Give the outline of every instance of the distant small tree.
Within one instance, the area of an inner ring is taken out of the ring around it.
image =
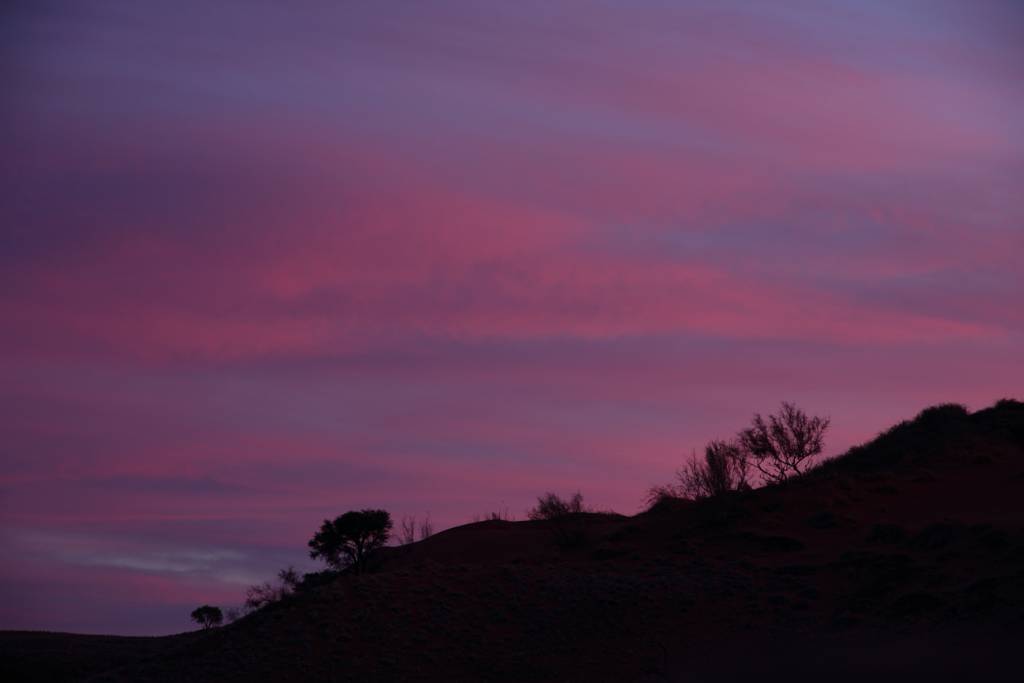
[[[193,610],[190,616],[193,621],[202,626],[204,630],[219,626],[223,621],[223,615],[221,610],[217,607],[209,605],[204,605]]]
[[[737,443],[744,458],[756,468],[769,483],[780,482],[804,472],[811,458],[822,452],[824,434],[830,424],[830,419],[816,416],[809,417],[792,403],[783,402],[777,415],[769,415],[767,421],[759,414],[755,414],[751,427],[740,431],[737,437]]]
[[[323,559],[331,568],[341,569],[351,566],[356,574],[365,571],[367,559],[370,553],[386,544],[390,536],[393,524],[389,513],[385,510],[366,509],[359,511],[349,511],[333,520],[324,520],[320,529],[308,543],[311,557]]]

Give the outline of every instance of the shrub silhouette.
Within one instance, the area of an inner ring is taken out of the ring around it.
[[[278,578],[282,586],[290,593],[294,592],[303,584],[303,578],[292,565],[278,572]]]
[[[413,515],[403,515],[400,524],[400,529],[398,535],[399,544],[404,546],[414,543],[417,539],[417,532],[419,535],[419,540],[423,540],[433,535],[433,524],[430,517],[429,511],[417,525],[417,518]]]
[[[768,483],[782,482],[792,476],[802,474],[811,458],[821,453],[823,446],[823,436],[830,423],[829,418],[809,417],[792,403],[783,402],[778,415],[769,415],[767,423],[760,414],[755,414],[751,427],[740,431],[737,437],[737,443],[743,458],[757,469]]]
[[[268,605],[279,601],[283,598],[285,594],[281,587],[275,586],[269,582],[250,586],[246,591],[246,599],[244,605],[246,613],[258,610]]]
[[[529,520],[551,520],[573,514],[584,512],[582,493],[577,492],[568,500],[564,500],[554,493],[550,492],[538,498],[538,505],[527,513]]]
[[[280,570],[277,575],[278,581],[277,585],[267,582],[251,586],[247,589],[244,607],[247,613],[260,609],[270,604],[277,603],[291,595],[303,585],[304,580],[293,567],[290,566],[286,569]]]
[[[221,610],[217,607],[209,605],[204,605],[195,609],[190,615],[192,620],[203,627],[204,630],[220,625],[223,621],[223,615]]]
[[[743,452],[737,444],[714,439],[706,446],[704,459],[700,459],[693,455],[688,463],[676,472],[676,482],[662,486],[656,486],[650,489],[647,496],[648,505],[653,506],[666,499],[676,499],[697,500],[716,497],[732,491],[749,489],[748,478],[749,464]]]
[[[830,423],[829,418],[809,417],[792,403],[784,402],[778,414],[769,416],[767,421],[759,414],[755,414],[751,427],[741,430],[734,441],[713,440],[707,444],[703,460],[693,455],[688,463],[677,471],[675,483],[650,488],[645,499],[650,509],[673,499],[698,500],[719,497],[731,491],[750,489],[749,473],[752,464],[767,483],[775,483],[804,472],[808,459],[820,454],[823,446],[823,436]]]
[[[514,517],[510,512],[508,506],[488,513],[480,514],[475,514],[472,519],[473,523],[485,521],[514,521]]]
[[[310,549],[310,557],[323,559],[330,567],[340,570],[351,567],[354,573],[358,574],[365,571],[367,558],[373,551],[387,543],[393,524],[389,513],[385,510],[365,509],[360,511],[349,511],[333,520],[324,520],[320,529],[308,543]]]
[[[538,498],[538,505],[527,513],[529,519],[535,521],[547,521],[555,537],[556,543],[561,547],[566,548],[582,545],[585,541],[583,513],[588,511],[583,504],[583,495],[577,491],[569,500],[562,499],[555,493],[549,492]]]
[[[747,488],[748,463],[741,450],[737,445],[718,440],[714,440],[707,444],[703,461],[693,457],[688,465],[677,473],[679,488],[685,498],[696,499],[714,497],[728,492]]]
[[[304,573],[301,583],[295,588],[297,592],[305,591],[329,584],[335,580],[340,575],[338,571],[331,569],[327,569],[317,572]]]

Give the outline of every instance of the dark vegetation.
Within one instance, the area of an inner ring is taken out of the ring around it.
[[[402,517],[399,535],[399,541],[401,545],[408,545],[416,541],[416,522],[415,517],[406,515]]]
[[[280,601],[290,596],[302,587],[304,580],[293,567],[278,571],[276,583],[267,582],[252,586],[247,590],[244,608],[245,613],[251,612]],[[234,615],[233,621],[242,615]]]
[[[473,515],[472,522],[491,521],[515,521],[515,517],[510,511],[508,507],[503,507],[488,513]]]
[[[423,519],[418,522],[415,516],[407,515],[403,516],[401,523],[398,539],[401,545],[407,545],[417,541],[417,531],[419,534],[419,540],[423,540],[433,535],[433,524],[428,512]]]
[[[591,511],[580,496],[545,494],[522,523],[495,517],[414,540],[416,520],[401,524],[402,547],[385,547],[392,525],[386,511],[350,512],[324,524],[310,542],[311,552],[328,563],[327,571],[299,576],[286,572],[258,596],[271,595],[230,625],[167,638],[96,641],[87,636],[12,633],[0,638],[4,679],[69,680],[123,681],[369,680],[632,681],[738,680],[783,671],[788,680],[1015,680],[1016,648],[1024,626],[1024,403],[1007,399],[974,414],[957,405],[936,406],[833,459],[813,464],[829,422],[787,406],[767,419],[758,417],[732,441],[714,441],[645,512],[631,517]]]
[[[320,529],[309,542],[310,556],[315,559],[321,558],[331,567],[338,570],[351,567],[355,574],[364,572],[369,555],[388,542],[393,525],[389,512],[382,510],[364,509],[360,511],[349,511],[333,520],[324,520]]]
[[[557,494],[549,492],[538,498],[537,506],[528,512],[528,518],[535,521],[546,520],[556,520],[586,512],[583,503],[583,497],[581,493],[577,492],[567,500],[560,498]]]
[[[527,513],[528,519],[537,522],[543,522],[551,532],[556,543],[561,548],[571,548],[584,545],[586,541],[587,520],[584,515],[591,511],[584,506],[582,493],[576,492],[571,498],[563,499],[556,494],[549,492],[539,498],[536,506]]]
[[[777,414],[769,415],[767,421],[759,414],[755,414],[750,427],[740,430],[732,441],[712,440],[706,447],[703,461],[694,456],[677,473],[675,483],[652,487],[647,494],[647,504],[654,506],[672,499],[697,500],[724,496],[732,492],[745,491],[752,487],[751,469],[755,470],[764,484],[776,484],[803,473],[816,456],[820,455],[824,445],[824,435],[830,423],[829,419],[816,416],[810,417],[792,403],[783,402]]]
[[[831,421],[827,418],[810,417],[791,403],[783,402],[778,415],[769,415],[767,423],[760,414],[755,414],[751,426],[739,432],[737,436],[737,449],[743,458],[754,466],[768,483],[777,483],[801,474],[815,456],[819,455],[823,449],[824,435]]]
[[[195,609],[190,616],[192,620],[201,626],[206,629],[221,625],[223,621],[223,614],[219,607],[208,605],[204,605]]]

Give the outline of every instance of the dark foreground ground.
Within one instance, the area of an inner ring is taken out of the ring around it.
[[[328,680],[561,681],[709,681],[771,676],[791,680],[1024,681],[1024,403],[1005,401],[972,415],[953,407],[931,409],[794,482],[700,504],[671,501],[639,516],[581,515],[554,529],[546,523],[490,521],[452,529],[417,544],[383,553],[374,574],[341,577],[215,631],[159,638],[125,638],[11,632],[0,634],[0,676],[5,680],[188,681]],[[566,549],[558,538],[579,541]]]

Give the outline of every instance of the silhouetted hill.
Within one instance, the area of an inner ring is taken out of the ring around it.
[[[419,543],[382,552],[371,575],[342,577],[212,632],[140,641],[137,659],[110,656],[111,669],[88,679],[99,681],[402,680],[601,681],[730,680],[766,672],[796,680],[928,679],[933,680],[1018,680],[1015,644],[1024,632],[1024,404],[1008,400],[972,414],[957,406],[937,406],[797,479],[780,485],[700,502],[669,501],[635,517],[584,514],[570,521],[582,531],[584,541],[570,548],[559,547],[548,523],[488,521],[451,529]],[[40,670],[30,654],[12,660],[23,634],[3,634],[0,645],[15,674]],[[48,634],[46,638],[63,638],[83,658],[83,636]]]

